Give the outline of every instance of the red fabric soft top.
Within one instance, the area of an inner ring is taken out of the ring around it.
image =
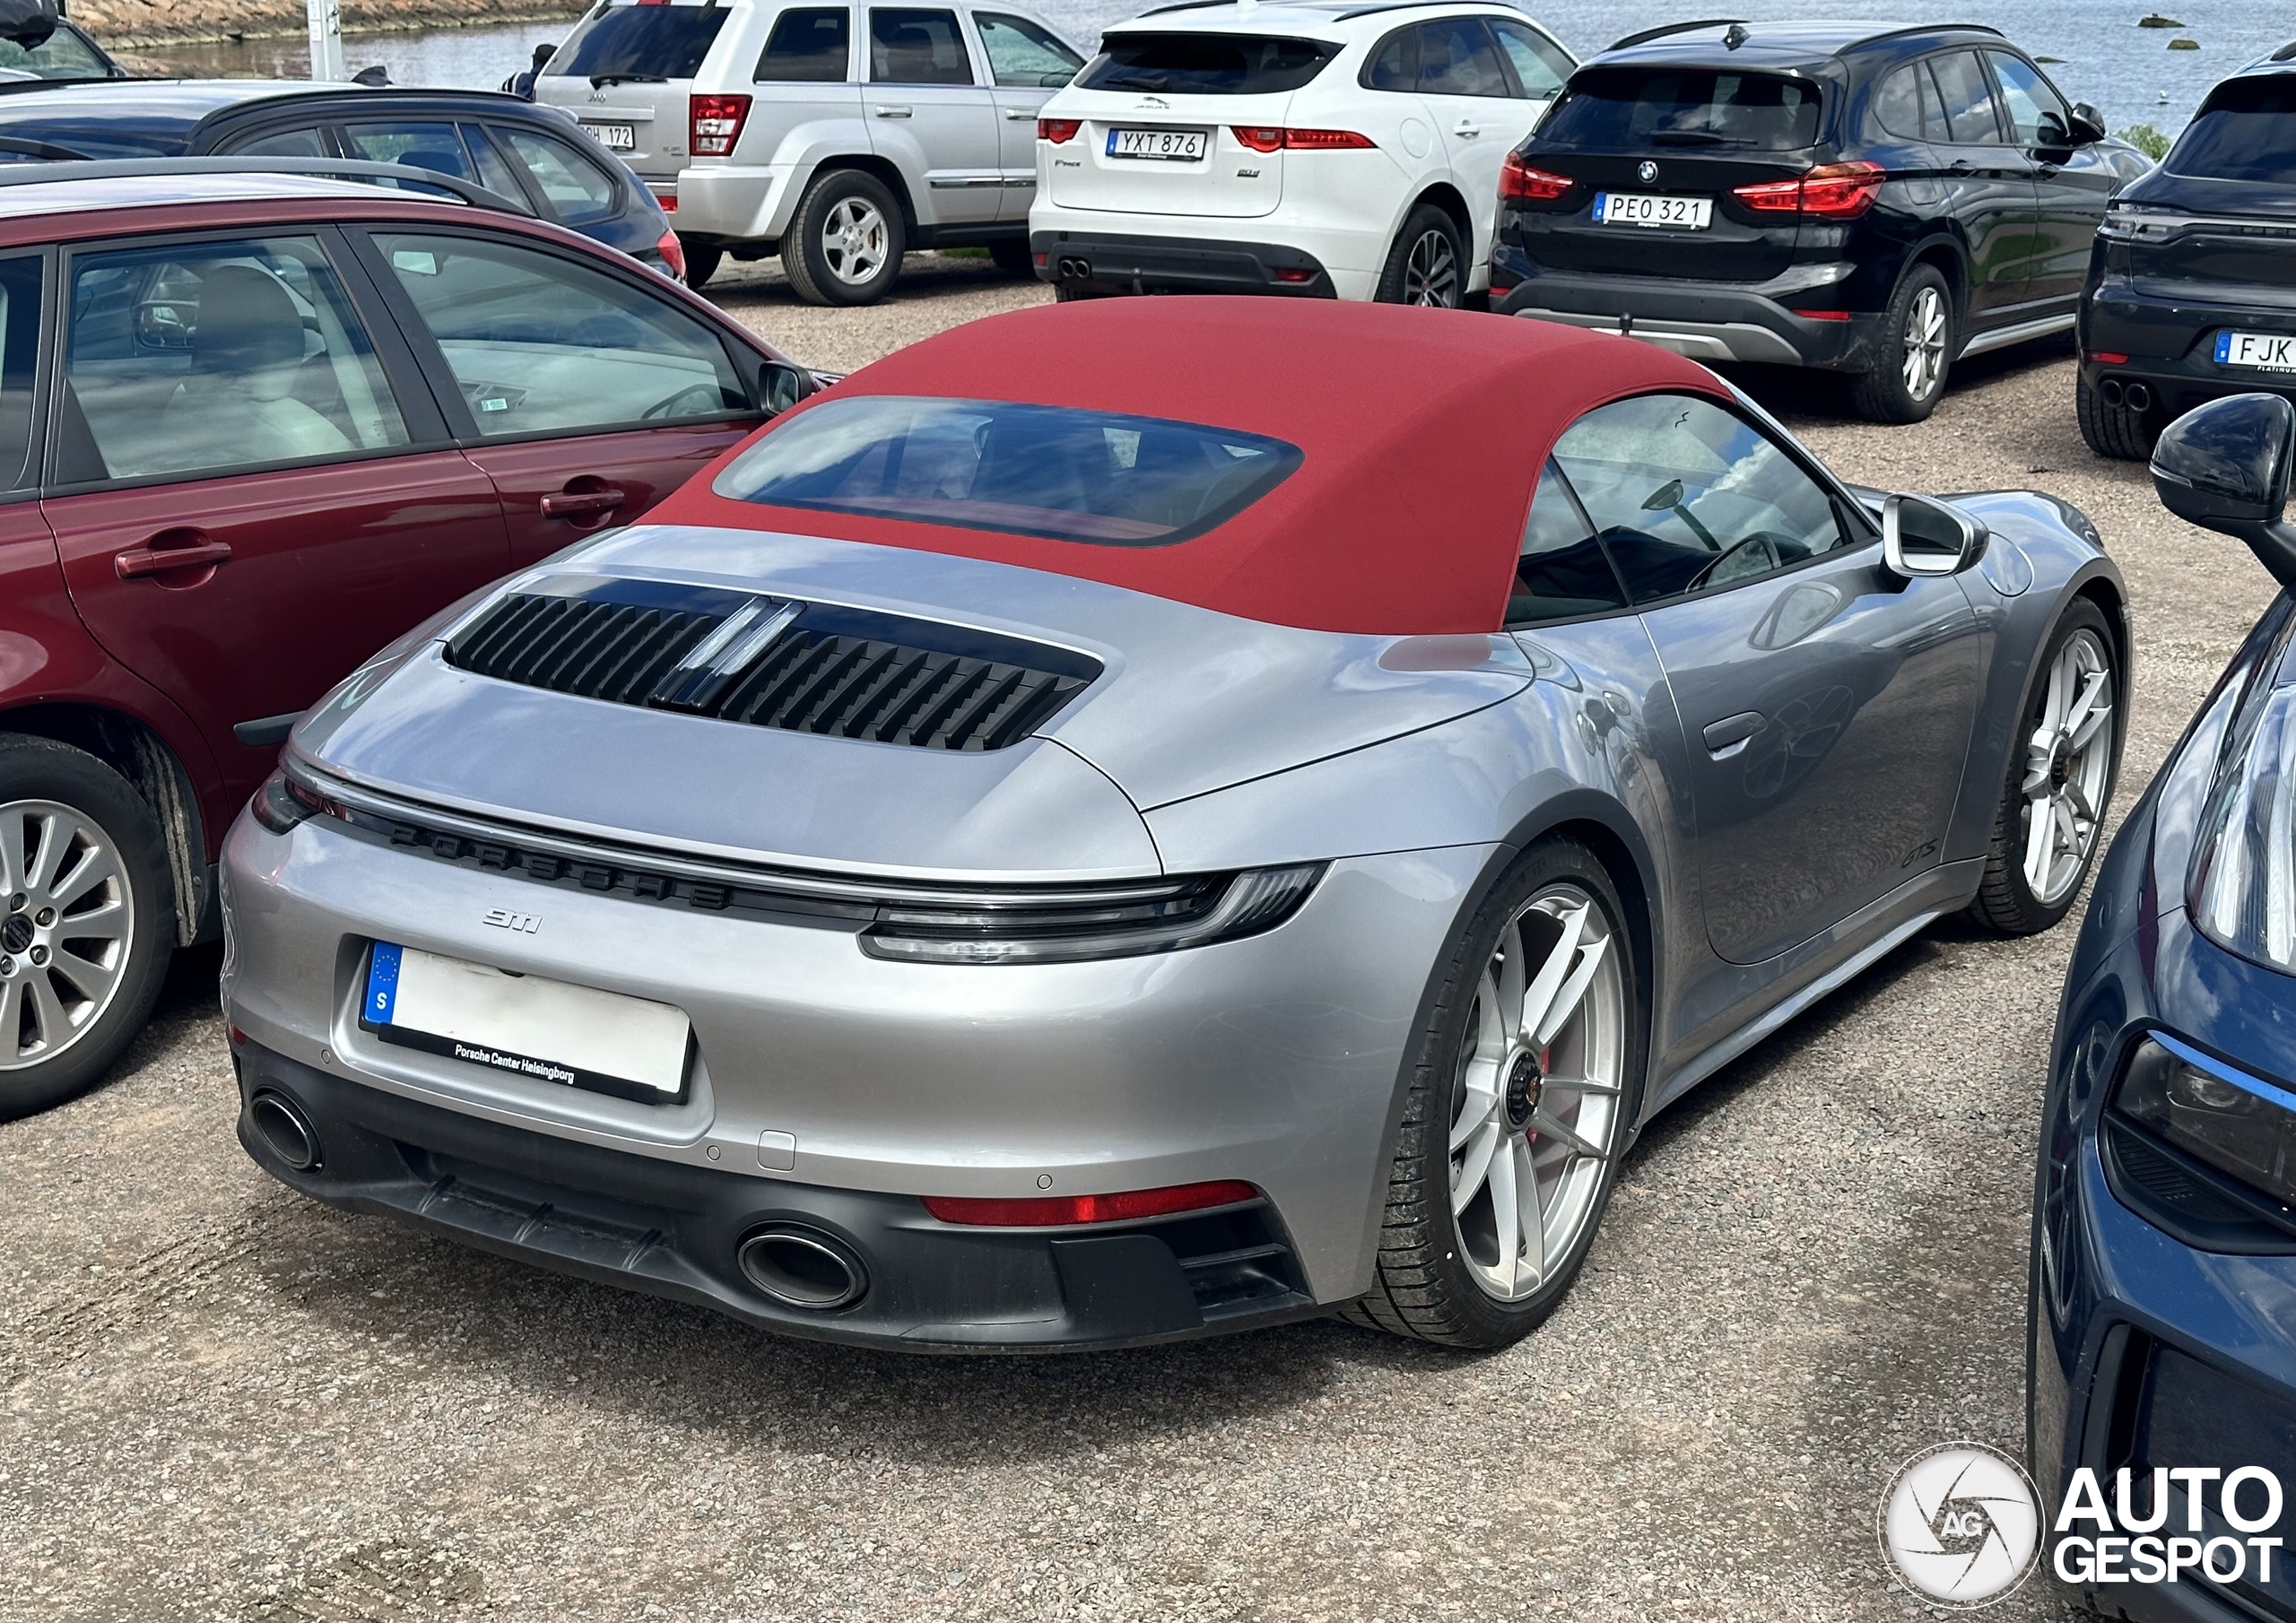
[[[863,394],[999,400],[1097,409],[1209,424],[1279,438],[1300,447],[1303,463],[1286,481],[1226,523],[1189,540],[1161,546],[1113,546],[737,501],[717,496],[710,482],[739,447],[654,509],[648,521],[779,530],[979,558],[1110,584],[1257,621],[1314,629],[1401,635],[1492,631],[1500,628],[1537,473],[1561,431],[1592,407],[1633,394],[1672,388],[1726,399],[1728,392],[1702,367],[1648,344],[1549,323],[1465,312],[1267,298],[1187,297],[1078,301],[978,319],[915,344],[856,373],[815,401]]]

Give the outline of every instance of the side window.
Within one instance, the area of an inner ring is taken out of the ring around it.
[[[2070,117],[2061,100],[2035,66],[2013,55],[1996,50],[1985,53],[1994,70],[2015,143],[2027,147],[2060,147],[2069,144]]]
[[[230,148],[235,155],[263,157],[317,158],[332,156],[326,149],[319,132],[315,127],[274,133]]]
[[[500,150],[482,127],[467,124],[461,126],[464,141],[477,165],[480,184],[509,198],[518,200],[525,198],[526,193]]]
[[[454,125],[441,121],[348,124],[344,131],[349,156],[426,169],[475,182],[479,178]]]
[[[1586,615],[1627,607],[1629,600],[1592,527],[1554,464],[1551,460],[1542,473],[1526,525],[1507,616],[1509,628]]]
[[[1933,57],[1928,64],[1939,95],[1949,141],[1957,143],[1996,143],[2002,139],[1988,82],[1974,52],[1961,51]]]
[[[1631,398],[1592,411],[1566,430],[1552,453],[1595,525],[1635,603],[1725,587],[1831,551],[1845,538],[1827,492],[1786,453],[1751,425],[1714,402],[1692,396],[1659,395]]]
[[[981,37],[994,82],[999,86],[1036,88],[1065,86],[1083,65],[1083,58],[1039,26],[1021,18],[992,13],[976,13],[974,18]]]
[[[247,465],[341,456],[405,445],[409,438],[369,338],[317,240],[298,237],[167,246],[76,256],[72,265],[60,482],[217,472]]]
[[[844,7],[796,8],[783,12],[776,21],[755,69],[754,81],[761,82],[844,82],[849,78],[851,11]]]
[[[37,255],[0,260],[0,490],[21,490],[29,482],[42,299],[42,261]]]
[[[1883,132],[1899,138],[1916,141],[1927,139],[1924,132],[1921,81],[1926,71],[1925,65],[1918,63],[1900,67],[1884,76],[1874,91],[1872,104],[1873,117]]]
[[[576,149],[571,143],[534,129],[512,126],[493,126],[513,159],[526,169],[561,221],[570,225],[610,215],[619,205],[619,188],[600,165]]]
[[[1368,90],[1409,92],[1417,90],[1419,29],[1407,26],[1390,34],[1376,47],[1368,58],[1360,81]]]
[[[1555,97],[1574,69],[1572,59],[1556,43],[1528,25],[1509,20],[1493,18],[1485,20],[1498,39],[1525,97],[1537,100]]]
[[[970,85],[976,82],[953,11],[913,9],[873,9],[870,14],[871,81],[883,83]]]
[[[1480,17],[1462,17],[1423,24],[1420,27],[1418,88],[1422,93],[1503,98],[1510,94],[1496,48]]]
[[[715,331],[682,309],[603,272],[539,250],[481,239],[377,232],[372,239],[436,341],[483,436],[504,438],[752,413],[753,408]]]

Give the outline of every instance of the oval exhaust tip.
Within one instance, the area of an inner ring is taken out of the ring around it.
[[[820,1231],[793,1225],[777,1225],[755,1230],[743,1240],[736,1257],[744,1277],[763,1294],[787,1306],[811,1311],[829,1311],[858,1301],[867,1288],[867,1276],[859,1258],[840,1242]]]
[[[291,1169],[300,1172],[315,1171],[322,1165],[322,1150],[317,1132],[300,1108],[282,1094],[266,1089],[256,1093],[249,1104],[249,1117],[257,1132],[274,1154]]]

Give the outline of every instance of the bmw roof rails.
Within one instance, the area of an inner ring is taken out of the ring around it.
[[[2296,59],[2296,41],[2292,41],[2282,46],[2269,55],[2268,60],[2274,62],[2284,62]]]
[[[93,161],[70,149],[29,141],[0,138],[0,156],[14,154],[39,161],[0,164],[0,187],[119,178],[162,178],[184,175],[278,174],[380,182],[436,189],[470,205],[531,216],[535,212],[531,204],[453,176],[418,167],[361,160],[314,158],[251,158],[212,156]]]
[[[1453,3],[1453,0],[1258,0],[1258,4],[1268,9],[1290,6],[1328,13],[1336,19],[1346,20],[1366,15],[1425,5]],[[1175,0],[1136,13],[1138,19],[1233,4],[1237,0]],[[1487,2],[1519,11],[1526,10],[1520,0],[1491,0]]]
[[[1616,39],[1606,49],[1620,50],[1670,35],[1705,29],[1742,24],[1744,19],[1728,18],[1683,22],[1651,28]]]
[[[1633,33],[1613,42],[1606,49],[1613,51],[1622,50],[1664,37],[1710,28],[1744,28],[1744,19],[1709,19],[1664,25]],[[1950,31],[1979,31],[2001,37],[2002,30],[1991,25],[1970,22],[1939,22],[1883,30],[1860,38],[1856,43],[1865,45],[1900,37]],[[1786,29],[1822,20],[1799,19],[1778,24]]]

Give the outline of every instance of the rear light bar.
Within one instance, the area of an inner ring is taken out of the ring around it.
[[[1253,1202],[1262,1197],[1253,1185],[1239,1181],[1216,1181],[1117,1193],[1011,1199],[925,1196],[922,1202],[930,1214],[942,1222],[970,1226],[1015,1227],[1059,1227],[1142,1219]]]
[[[657,250],[674,279],[682,282],[685,281],[687,274],[687,260],[682,243],[674,230],[665,230],[657,245]]]
[[[1796,178],[1740,186],[1731,195],[1748,209],[1759,213],[1800,213],[1824,219],[1854,219],[1871,209],[1888,174],[1881,165],[1865,160],[1818,165]]]
[[[1503,200],[1531,201],[1554,201],[1565,195],[1576,183],[1571,178],[1538,169],[1526,164],[1519,154],[1510,152],[1503,161],[1499,180],[1499,196]]]
[[[1231,126],[1232,135],[1245,148],[1265,154],[1283,150],[1318,151],[1373,149],[1377,143],[1359,133],[1343,130],[1268,126]]]
[[[1039,138],[1056,144],[1064,143],[1073,139],[1080,131],[1083,121],[1079,119],[1039,117],[1037,122],[1037,132]]]
[[[689,152],[693,156],[728,156],[734,152],[753,99],[748,94],[694,94],[689,100],[690,125]]]
[[[2093,363],[2115,365],[2126,364],[2129,359],[2128,354],[2124,352],[2092,351],[2087,352],[2086,358]]]

